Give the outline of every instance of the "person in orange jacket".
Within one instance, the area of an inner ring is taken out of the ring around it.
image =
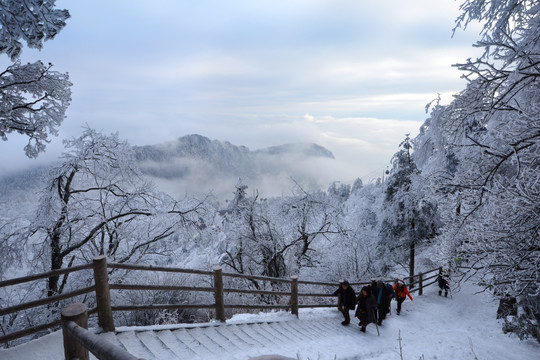
[[[402,302],[403,303],[405,300],[407,295],[409,297],[412,302],[413,299],[408,290],[403,280],[396,280],[395,285],[394,283],[393,289],[396,295],[397,305],[397,315],[400,315]]]

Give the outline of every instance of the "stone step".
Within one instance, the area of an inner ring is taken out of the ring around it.
[[[252,323],[228,324],[219,324],[207,326],[196,326],[188,327],[184,325],[174,328],[145,330],[137,329],[124,329],[113,333],[104,333],[99,335],[108,341],[126,349],[135,356],[148,360],[229,359],[247,360],[263,353],[274,354],[285,346],[294,344],[299,342],[316,344],[330,334],[336,336],[359,332],[354,326],[344,327],[339,322],[339,317],[329,319],[290,320]],[[292,358],[297,354],[290,354]]]

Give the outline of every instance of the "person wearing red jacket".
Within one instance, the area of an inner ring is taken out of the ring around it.
[[[412,302],[413,299],[403,281],[404,280],[397,280],[394,285],[393,289],[396,295],[397,305],[397,315],[400,315],[402,302],[403,303],[405,300],[407,295],[409,297]]]

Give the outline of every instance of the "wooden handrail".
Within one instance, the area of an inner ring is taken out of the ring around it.
[[[424,283],[422,287],[425,288],[433,284],[437,283],[436,279],[435,281],[425,284]],[[412,293],[413,293],[419,290],[419,288],[413,288],[415,289],[410,289],[409,292]]]
[[[233,308],[248,309],[268,309],[266,310],[275,309],[290,309],[292,305],[255,305],[235,304],[237,305],[231,304],[227,304],[229,305],[225,305],[225,308],[229,308],[229,309]]]
[[[0,309],[0,316],[2,316],[27,309],[49,304],[54,303],[59,301],[81,295],[89,293],[95,290],[95,286],[92,286],[62,294],[50,297],[43,299],[32,301],[24,303],[18,305]]]
[[[55,321],[35,326],[18,331],[7,334],[0,337],[0,343],[6,343],[13,340],[36,333],[41,331],[50,329],[59,326],[61,323],[60,319]]]
[[[335,286],[339,283],[335,282],[331,283],[327,282],[306,281],[302,280],[298,280],[298,282],[300,285],[304,285],[304,284],[309,285],[313,285],[330,286]],[[362,283],[360,283],[354,284],[354,283],[351,285],[357,285]]]
[[[245,294],[262,295],[278,295],[285,296],[290,295],[290,292],[278,291],[272,291],[254,290],[234,289],[223,289],[223,292],[230,293],[241,293]]]
[[[38,274],[0,281],[0,288],[19,284],[33,281],[51,277],[52,276],[60,275],[77,271],[89,269],[92,269],[92,264],[84,264],[84,265],[69,267],[71,268],[60,269]]]
[[[436,278],[440,275],[438,274],[434,274],[436,275],[433,275],[429,277],[425,277],[424,280],[425,281],[435,278]]]
[[[86,348],[99,359],[118,360],[141,360],[119,347],[115,346],[107,341],[100,338],[86,329],[77,325],[73,320],[65,323],[64,327],[69,334]]]
[[[299,304],[299,308],[334,308],[337,306],[334,304]]]
[[[182,273],[195,274],[204,275],[208,275],[212,276],[214,272],[200,270],[179,268],[165,267],[152,266],[136,265],[131,264],[111,263],[107,263],[107,268],[120,269],[130,270],[151,271],[165,272]]]
[[[146,305],[129,305],[111,306],[112,311],[137,311],[160,310],[167,310],[190,309],[211,309],[215,308],[215,304],[148,304]]]
[[[215,291],[213,287],[195,287],[183,286],[165,285],[135,284],[110,284],[110,289],[115,290],[152,290],[157,291],[155,290],[176,291],[190,291],[211,292]]]
[[[94,268],[94,276],[105,278],[100,281],[100,290],[93,286],[43,299],[33,301],[6,308],[0,309],[0,316],[51,303],[96,291],[96,298],[102,299],[98,303],[98,308],[93,309],[88,313],[98,313],[100,325],[107,331],[114,330],[112,311],[135,311],[160,310],[195,309],[216,309],[216,319],[225,321],[224,309],[238,308],[245,309],[290,309],[295,313],[298,308],[315,307],[333,307],[335,304],[317,304],[307,305],[298,303],[298,298],[309,297],[329,298],[334,296],[328,293],[314,293],[298,292],[298,285],[338,286],[338,282],[303,281],[296,278],[287,279],[222,272],[220,267],[216,267],[213,271],[205,271],[201,270],[114,263],[107,263],[105,257],[101,256],[94,259],[94,264],[88,264],[4,281],[0,282],[0,287],[9,286],[31,281],[47,278],[53,275],[59,275],[76,271]],[[116,290],[149,290],[180,291],[214,292],[215,304],[154,304],[128,305],[115,306],[111,305],[108,293],[109,289]],[[132,270],[151,271],[157,271],[203,275],[213,277],[213,287],[176,286],[172,285],[128,284],[109,284],[108,278],[102,274],[105,268]],[[292,296],[288,305],[275,305],[261,304],[257,305],[231,304],[224,304],[223,293],[234,293],[259,295]],[[244,289],[223,288],[222,277],[250,279],[291,284],[291,291],[248,290]],[[59,321],[49,323],[8,334],[0,337],[0,343],[9,341],[60,325]],[[437,274],[428,277],[424,276],[441,269],[437,268],[412,276],[413,280],[422,276],[423,283],[420,288],[409,290],[413,292],[436,283],[436,281],[430,282]],[[351,282],[351,285],[367,285],[372,282]],[[387,284],[395,279],[385,280]],[[222,288],[217,290],[216,286]]]
[[[299,293],[298,295],[302,297],[336,297],[332,294],[324,293],[319,294],[315,293]]]
[[[278,278],[263,276],[251,275],[232,273],[223,273],[223,276],[237,278],[242,278],[252,280],[259,280],[275,282],[288,283],[292,283],[292,280],[288,279]]]
[[[137,360],[139,359],[125,350],[102,339],[87,330],[88,324],[88,315],[85,304],[79,303],[74,303],[62,309],[61,314],[61,318],[63,334],[64,350],[65,359],[68,360],[72,359],[89,360],[88,350],[99,359],[118,360]]]

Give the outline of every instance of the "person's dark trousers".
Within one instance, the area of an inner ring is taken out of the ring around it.
[[[444,289],[445,293],[445,297],[447,297],[448,293],[448,287],[445,286]],[[440,288],[439,292],[439,296],[443,295],[442,294],[443,288]]]
[[[347,307],[343,307],[342,312],[344,316],[344,322],[345,324],[349,324],[350,322],[350,318],[349,309]]]
[[[401,311],[401,306],[404,301],[405,301],[405,297],[401,298],[397,298],[397,313],[398,315]]]
[[[381,325],[386,316],[386,309],[384,305],[383,304],[379,304],[377,307],[377,321],[379,325]]]

